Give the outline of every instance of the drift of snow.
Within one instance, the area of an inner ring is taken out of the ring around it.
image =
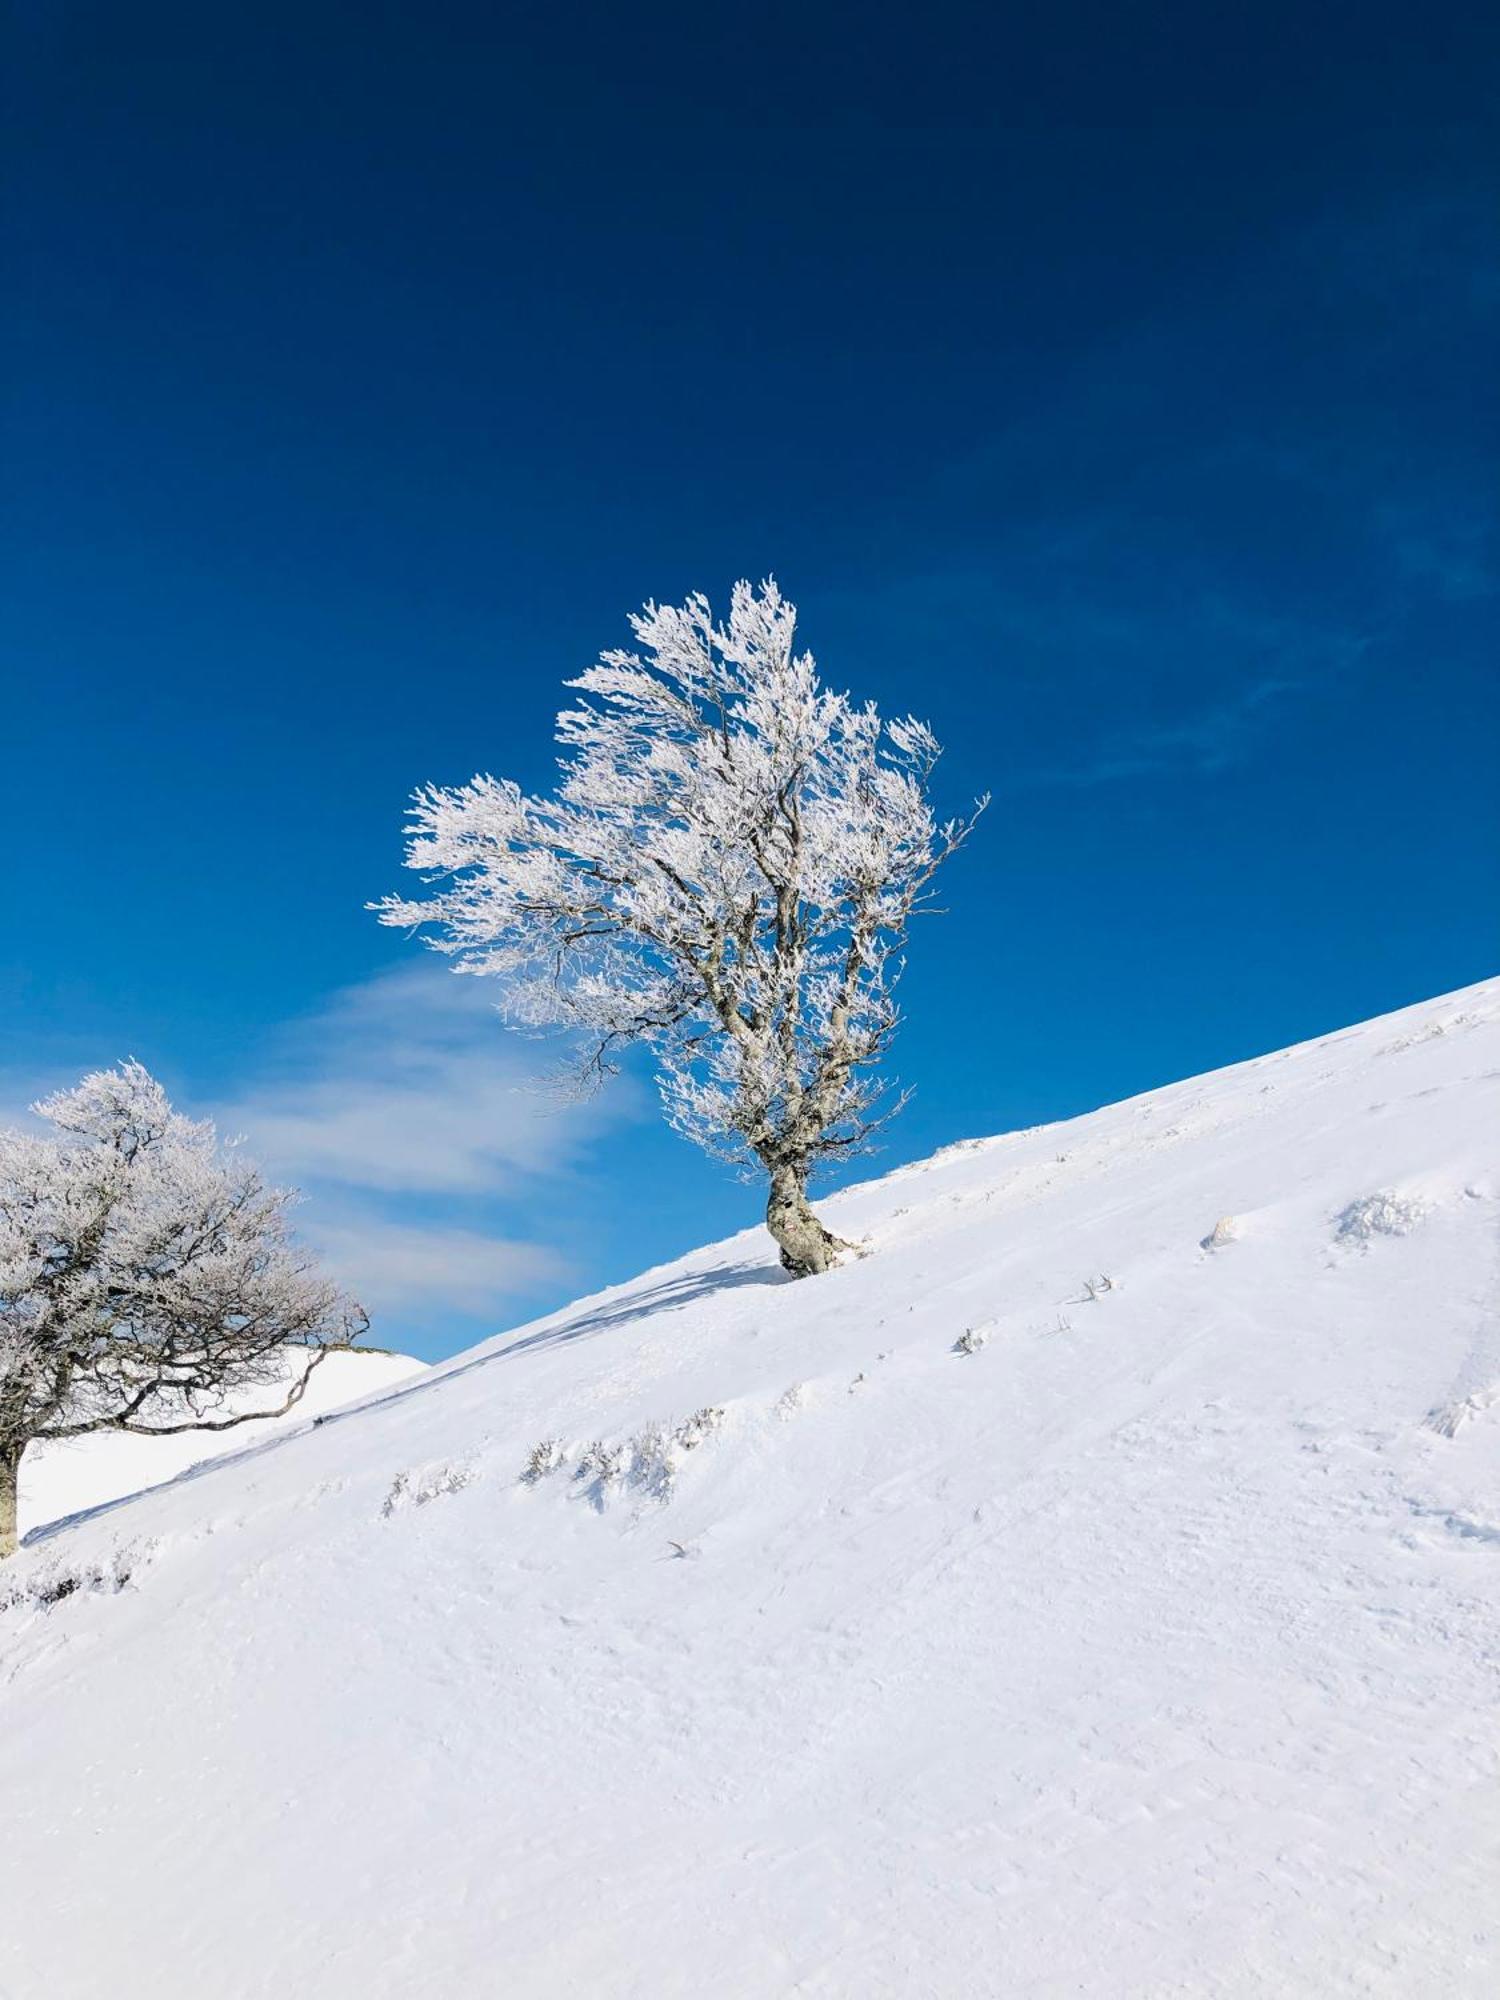
[[[1500,1988],[1500,1428],[1495,1149],[1500,1126],[1500,981],[1058,1125],[962,1146],[829,1201],[829,1220],[870,1254],[812,1282],[786,1282],[758,1228],[489,1343],[316,1428],[308,1423],[102,1514],[34,1533],[2,1577],[0,1778],[9,1832],[0,1979],[7,2000],[263,2000],[289,1992],[378,2000],[492,1993],[636,2000],[718,1996],[1377,1996],[1486,2000]],[[1420,1208],[1420,1228],[1338,1233],[1374,1189]],[[1204,1254],[1213,1217],[1234,1217],[1232,1250]]]

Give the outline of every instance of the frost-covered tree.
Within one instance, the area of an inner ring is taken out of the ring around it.
[[[892,1110],[877,1072],[900,1020],[894,996],[910,920],[926,900],[935,871],[966,837],[974,819],[936,823],[925,792],[940,749],[928,727],[910,717],[891,722],[820,684],[811,654],[795,650],[795,609],[770,582],[736,585],[725,624],[697,594],[679,608],[650,604],[631,620],[639,651],[611,650],[572,683],[586,698],[558,718],[562,778],[554,797],[527,797],[515,783],[482,776],[454,790],[428,786],[416,795],[407,860],[432,886],[424,899],[389,898],[374,906],[389,925],[439,927],[431,941],[465,972],[499,975],[505,1014],[521,1025],[579,1030],[585,1074],[605,1074],[621,1045],[640,1041],[654,1052],[667,1117],[688,1138],[770,1180],[766,1222],[793,1276],[824,1272],[844,1249],[808,1207],[807,1180],[818,1164],[858,1148]]]
[[[218,1142],[213,1126],[174,1113],[160,1085],[137,1063],[94,1074],[33,1108],[51,1131],[0,1131],[0,1557],[16,1547],[16,1492],[21,1457],[29,1443],[109,1430],[144,1433],[223,1429],[291,1409],[326,1352],[355,1340],[367,1324],[361,1311],[318,1274],[287,1234],[288,1193],[266,1186],[252,1166]],[[224,1397],[246,1388],[267,1391],[235,1414],[226,1411]]]

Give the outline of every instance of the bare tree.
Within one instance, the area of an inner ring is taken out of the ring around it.
[[[641,651],[610,651],[571,685],[590,698],[558,717],[563,777],[553,798],[525,797],[516,784],[482,776],[458,788],[418,792],[406,861],[434,886],[425,899],[389,898],[373,907],[393,926],[438,925],[433,941],[462,971],[499,976],[505,1013],[518,1024],[581,1030],[584,1072],[602,1076],[623,1044],[640,1041],[654,1052],[668,1120],[700,1145],[770,1178],[766,1220],[789,1273],[823,1273],[844,1249],[808,1206],[808,1176],[821,1163],[859,1148],[903,1100],[887,1101],[876,1071],[900,1021],[894,996],[910,919],[925,903],[934,873],[968,835],[975,817],[936,824],[925,791],[940,749],[927,726],[910,718],[891,722],[820,685],[811,654],[794,651],[795,611],[774,584],[738,583],[725,624],[697,594],[680,607],[649,605],[630,621]]]
[[[288,1193],[266,1186],[252,1166],[218,1143],[213,1127],[173,1113],[161,1087],[139,1064],[93,1074],[34,1108],[51,1132],[0,1131],[0,1558],[15,1552],[18,1469],[28,1444],[106,1430],[151,1433],[225,1429],[293,1408],[326,1352],[357,1340],[367,1324],[362,1311],[319,1276],[287,1234]],[[229,1413],[226,1395],[255,1386],[268,1391],[256,1406]]]

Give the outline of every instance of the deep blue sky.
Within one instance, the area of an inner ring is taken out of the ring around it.
[[[224,1111],[313,1191],[308,1220],[351,1269],[383,1237],[405,1245],[378,1330],[430,1351],[753,1218],[756,1198],[653,1124],[644,1092],[549,1125],[528,1099],[526,1140],[485,1152],[483,1085],[533,1057],[411,969],[417,951],[361,909],[399,879],[399,814],[413,785],[488,769],[545,785],[560,681],[620,637],[632,605],[775,571],[831,681],[927,716],[947,744],[943,799],[997,798],[914,957],[899,1070],[919,1091],[883,1157],[1062,1115],[1454,987],[1498,969],[1500,16],[1477,8],[590,7],[11,5],[7,8],[4,646],[6,825],[0,892],[0,1096],[134,1051],[194,1107]],[[402,1178],[425,1118],[468,1162]],[[404,1120],[378,1136],[382,1080],[395,1077]],[[317,1122],[358,1137],[319,1161]]]

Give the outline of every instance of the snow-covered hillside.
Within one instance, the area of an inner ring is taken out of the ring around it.
[[[93,1518],[37,1534],[0,1576],[0,1793],[7,1809],[0,1984],[8,2000],[214,2000],[746,1996],[1482,1996],[1500,1991],[1500,1145],[1500,981],[1074,1121],[960,1147],[827,1204],[839,1233],[868,1239],[865,1260],[802,1285],[783,1281],[756,1230],[493,1342],[314,1429],[309,1424]]]
[[[90,1510],[172,1480],[201,1462],[258,1445],[281,1422],[299,1428],[310,1419],[404,1381],[422,1371],[423,1364],[407,1356],[383,1350],[357,1350],[331,1354],[318,1366],[297,1406],[283,1418],[249,1422],[221,1432],[188,1432],[154,1438],[120,1432],[100,1432],[65,1441],[33,1446],[23,1460],[19,1502],[22,1533],[84,1510]],[[224,1401],[223,1414],[272,1405],[285,1390],[280,1385],[264,1385]],[[286,1385],[296,1379],[301,1357],[289,1364]]]

